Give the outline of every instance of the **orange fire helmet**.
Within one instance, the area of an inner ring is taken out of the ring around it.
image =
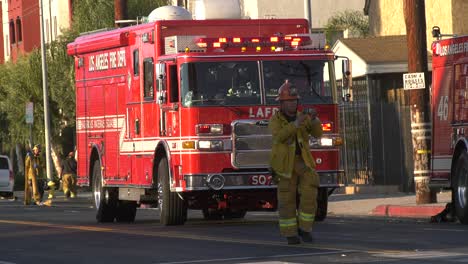
[[[287,80],[282,84],[278,91],[278,96],[275,101],[292,100],[298,100],[300,97],[297,92],[297,91],[296,87]]]

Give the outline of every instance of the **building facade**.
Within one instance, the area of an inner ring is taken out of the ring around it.
[[[433,26],[439,26],[443,34],[455,34],[462,35],[468,33],[468,18],[466,14],[468,11],[468,1],[464,0],[449,0],[445,1],[435,0],[425,0],[426,30],[428,49],[430,49],[433,40],[431,32]],[[406,29],[404,17],[404,8],[402,0],[366,0],[365,7],[365,11],[369,18],[370,33],[375,36],[406,35]]]
[[[39,16],[39,1],[35,0],[8,0],[8,17],[9,41],[10,59],[14,61],[22,54],[29,52],[36,48],[40,47],[40,34],[39,25],[40,21]]]
[[[290,0],[286,1],[282,0],[239,0],[242,17],[245,18],[257,19],[262,18],[307,18],[307,14],[305,11],[305,0]],[[330,17],[340,12],[347,10],[355,10],[362,11],[364,6],[365,0],[345,0],[323,1],[310,1],[312,22],[312,28],[319,29],[324,27]],[[187,0],[183,3],[187,9],[194,14],[195,6],[203,0]],[[171,4],[177,5],[178,0],[173,0]],[[210,1],[204,1],[207,3]]]
[[[4,46],[3,31],[3,4],[1,0],[0,3],[0,22],[2,22],[2,26],[0,28],[0,64],[3,64],[5,59],[5,55],[2,51],[4,50]]]
[[[3,56],[1,63],[11,60],[14,61],[22,54],[30,52],[35,49],[40,47],[41,40],[40,35],[40,25],[41,21],[40,16],[40,0],[2,0],[1,10],[3,27],[1,32],[3,47],[0,45],[0,61]],[[44,16],[44,35],[46,43],[56,40],[63,30],[70,27],[71,17],[71,12],[72,0],[43,0]]]
[[[4,63],[4,61],[9,59],[10,54],[9,33],[8,11],[8,0],[2,0],[1,3],[1,14],[0,12],[1,17],[0,21],[2,22],[1,33],[2,33],[0,36],[2,44],[0,46],[0,55],[1,61],[0,63]]]

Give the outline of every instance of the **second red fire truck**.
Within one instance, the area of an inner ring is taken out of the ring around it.
[[[202,210],[205,218],[242,218],[249,210],[276,210],[276,186],[272,183],[268,164],[271,147],[271,135],[267,127],[269,119],[279,106],[275,99],[281,84],[287,79],[298,87],[303,107],[315,107],[323,124],[324,137],[310,139],[310,144],[320,177],[319,204],[316,219],[322,220],[326,217],[328,196],[345,178],[340,166],[341,140],[339,126],[338,100],[334,64],[336,57],[325,45],[323,35],[310,35],[307,21],[303,19],[219,19],[215,20],[163,20],[80,36],[68,46],[68,53],[75,57],[76,85],[76,121],[79,186],[92,186],[98,222],[134,221],[137,205],[152,204],[159,207],[161,222],[166,225],[184,224],[188,209]]]
[[[433,53],[432,108],[432,119],[433,123],[432,134],[432,153],[431,166],[432,170],[431,183],[432,187],[444,187],[452,190],[452,207],[457,218],[464,224],[468,224],[468,36],[452,37],[445,39],[441,39],[440,29],[434,26],[433,35],[439,39],[432,44]]]

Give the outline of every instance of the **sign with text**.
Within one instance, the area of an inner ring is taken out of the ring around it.
[[[425,88],[425,84],[424,73],[422,72],[418,72],[416,73],[411,73],[403,74],[404,90],[423,89]]]
[[[26,123],[29,124],[33,124],[33,104],[34,106],[33,102],[27,102],[26,105],[26,115],[25,113]]]

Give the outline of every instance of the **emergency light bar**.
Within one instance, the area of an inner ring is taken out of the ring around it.
[[[227,38],[229,37],[209,38],[200,38],[197,42],[197,46],[200,48],[214,49],[219,48],[225,49],[227,48],[238,47],[242,48],[253,47],[260,51],[262,47],[293,48],[297,48],[299,46],[303,46],[310,45],[312,42],[310,36],[305,35],[303,36],[289,36],[281,37],[277,36],[267,37],[235,37]]]
[[[223,51],[226,49],[237,49],[242,52],[251,51],[259,52],[263,50],[269,50],[272,52],[295,49],[301,50],[314,49],[329,49],[329,46],[325,44],[325,34],[321,33],[314,33],[310,34],[297,34],[281,36],[259,37],[237,37],[239,36],[227,37],[223,36],[219,37],[193,36],[171,36],[165,38],[165,54],[173,54],[179,52],[195,52],[218,51]]]

